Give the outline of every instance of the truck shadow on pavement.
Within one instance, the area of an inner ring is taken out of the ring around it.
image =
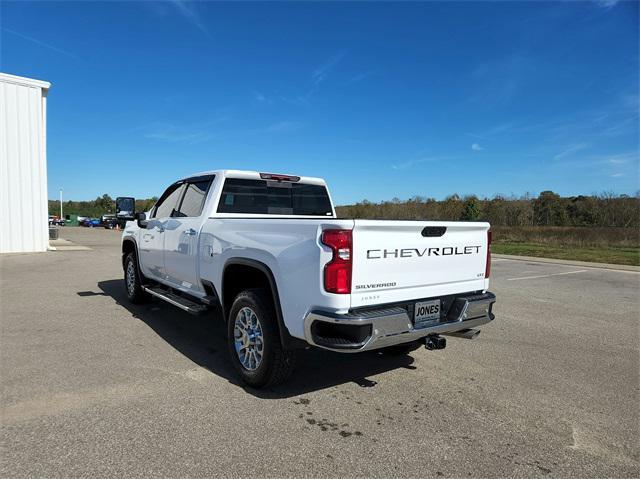
[[[244,388],[249,393],[259,398],[270,399],[288,398],[350,382],[354,382],[362,387],[374,387],[378,382],[366,378],[399,368],[415,369],[413,358],[409,355],[389,356],[374,352],[369,352],[358,354],[341,354],[318,349],[301,350],[297,352],[297,367],[288,382],[270,389],[257,390],[244,385],[238,379],[229,358],[226,340],[226,329],[219,313],[211,313],[200,316],[193,316],[159,300],[153,300],[146,304],[136,305],[130,303],[125,294],[122,280],[110,280],[97,283],[101,292],[78,292],[78,296],[101,295],[110,296],[121,306],[127,309],[135,319],[142,321],[174,348],[195,363],[232,383]]]

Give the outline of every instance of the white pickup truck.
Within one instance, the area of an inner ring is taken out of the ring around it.
[[[442,349],[446,344],[443,334],[472,339],[480,332],[475,328],[492,320],[495,297],[489,290],[491,232],[488,223],[337,219],[325,182],[318,178],[229,170],[200,173],[178,181],[168,187],[150,211],[136,214],[134,198],[117,198],[117,217],[128,220],[122,236],[122,257],[126,295],[134,304],[154,296],[194,314],[218,308],[227,324],[229,352],[241,379],[255,388],[284,381],[292,371],[295,349],[313,346],[347,354],[383,348],[389,352],[409,351],[422,344],[429,349]]]

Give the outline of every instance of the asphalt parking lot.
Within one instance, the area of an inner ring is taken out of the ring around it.
[[[1,351],[2,477],[143,476],[201,477],[213,475],[291,477],[309,476],[532,477],[637,477],[640,473],[639,389],[640,273],[504,259],[494,260],[491,290],[497,294],[496,318],[475,341],[449,338],[446,351],[419,350],[398,359],[373,353],[346,356],[315,350],[301,352],[297,371],[287,385],[266,391],[247,390],[237,383],[227,357],[222,322],[212,317],[194,317],[159,301],[137,307],[127,304],[122,287],[118,232],[68,227],[61,236],[92,249],[6,256],[1,257]]]

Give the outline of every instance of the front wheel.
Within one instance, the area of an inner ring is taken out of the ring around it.
[[[137,259],[135,253],[131,252],[126,256],[124,266],[124,280],[127,297],[131,303],[138,304],[143,302],[147,299],[147,295],[142,288],[140,277],[140,275],[137,264]]]
[[[232,363],[243,381],[250,386],[257,388],[276,385],[285,381],[292,373],[294,366],[294,352],[283,349],[280,339],[279,331],[273,303],[265,290],[259,289],[242,291],[236,297],[230,310],[228,321],[228,345]]]

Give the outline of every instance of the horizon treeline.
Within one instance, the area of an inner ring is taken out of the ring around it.
[[[563,197],[551,191],[544,191],[537,196],[507,197],[498,195],[490,199],[470,195],[462,197],[454,193],[443,200],[417,196],[407,200],[394,199],[377,203],[365,200],[352,205],[336,206],[337,217],[344,218],[426,220],[470,221],[485,220],[496,226],[530,227],[535,226],[587,226],[610,227],[640,227],[640,192],[633,196],[604,193],[597,195],[584,195],[569,197]],[[93,200],[83,201],[63,201],[63,214],[76,214],[81,216],[98,217],[102,215],[115,212],[115,200],[106,194]],[[153,197],[148,199],[136,199],[136,211],[148,211],[158,199]],[[60,211],[60,202],[56,200],[49,200],[49,214],[58,215]]]
[[[455,193],[442,200],[417,196],[408,200],[394,199],[377,203],[365,200],[356,204],[336,207],[338,217],[345,218],[464,221],[487,221],[496,226],[526,227],[537,226],[587,226],[610,227],[640,227],[640,192],[633,196],[604,193],[598,195],[563,197],[551,191],[544,191],[537,197],[506,197],[498,195],[490,199],[481,199],[473,195],[461,197]]]

